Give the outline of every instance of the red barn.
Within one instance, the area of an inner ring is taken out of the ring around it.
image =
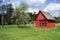
[[[39,12],[36,17],[35,20],[34,25],[35,23],[35,27],[40,28],[54,28],[55,26],[55,20],[52,16],[52,14],[51,16],[48,12],[40,11]]]

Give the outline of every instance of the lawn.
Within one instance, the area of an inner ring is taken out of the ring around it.
[[[56,28],[49,29],[43,28],[42,29],[40,28],[41,29],[35,28],[16,28],[15,25],[13,25],[14,27],[11,26],[10,28],[8,27],[4,28],[0,28],[0,40],[60,40],[60,24],[56,24]],[[7,26],[8,26],[8,25],[7,24]]]

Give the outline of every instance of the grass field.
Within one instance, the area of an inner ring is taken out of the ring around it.
[[[0,28],[0,40],[60,40],[60,24],[56,24],[56,28],[48,29],[44,28],[40,29],[42,28],[39,29],[35,28],[18,28],[10,26],[13,28],[5,27],[7,28]],[[7,26],[8,26],[8,25],[7,24]],[[14,26],[14,25],[13,24],[13,26]]]

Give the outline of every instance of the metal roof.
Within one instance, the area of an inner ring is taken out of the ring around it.
[[[41,11],[44,16],[48,19],[55,20],[55,19],[51,14],[47,12]]]

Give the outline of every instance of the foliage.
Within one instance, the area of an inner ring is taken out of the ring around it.
[[[5,17],[7,23],[10,24],[11,24],[11,22],[13,14],[13,9],[12,4],[8,4],[6,8],[6,12]]]
[[[56,23],[60,23],[60,17],[55,17],[56,20],[55,21]]]
[[[1,5],[0,7],[0,11],[2,11],[2,13],[0,15],[2,16],[3,14],[3,21],[5,25],[6,23],[9,24],[11,23],[11,19],[13,14],[13,9],[12,4],[8,4],[6,5]],[[1,16],[0,19],[2,18]],[[0,24],[1,24],[1,23],[0,22]]]
[[[31,19],[31,21],[34,21],[37,14],[36,13],[36,12],[32,13],[27,13],[30,15]]]
[[[18,25],[23,23],[24,24],[29,23],[27,22],[31,19],[30,18],[29,14],[25,13],[25,10],[27,10],[27,8],[26,4],[22,4],[20,7],[16,8],[14,12],[14,16],[16,20],[16,24],[18,24]]]

